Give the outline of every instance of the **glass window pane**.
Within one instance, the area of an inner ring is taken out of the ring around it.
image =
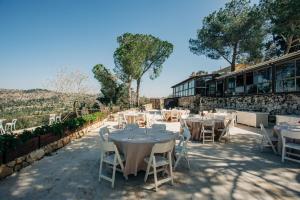
[[[296,63],[296,76],[300,76],[300,60],[297,60]]]
[[[269,82],[264,82],[266,83],[261,83],[257,85],[258,94],[259,93],[267,93],[271,92],[271,83]]]
[[[300,78],[297,78],[296,81],[296,91],[300,91]]]
[[[294,67],[295,62],[294,61],[280,65],[276,66],[276,80],[280,80],[293,77],[295,76],[295,65]]]
[[[284,80],[277,80],[276,83],[276,92],[288,92],[295,91],[295,79],[286,79]]]

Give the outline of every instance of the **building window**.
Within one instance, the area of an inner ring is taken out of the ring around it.
[[[272,72],[271,68],[267,68],[265,69],[259,70],[255,72],[254,81],[254,83],[257,87],[257,93],[270,93],[272,90]]]
[[[243,75],[239,75],[237,76],[236,77],[236,82],[235,93],[238,94],[243,94],[244,92],[244,77]]]
[[[207,92],[207,96],[215,96],[216,90],[216,83],[214,82],[209,82],[211,83],[207,83],[207,87],[208,91]]]
[[[221,81],[217,81],[217,85],[216,96],[220,96],[218,97],[223,96],[223,88],[224,90],[223,86],[223,82]]]
[[[295,61],[293,61],[279,65],[276,66],[276,92],[288,92],[295,91],[296,89],[296,70]]]
[[[226,79],[227,84],[226,87],[227,85],[226,94],[227,96],[234,95],[235,93],[235,77],[231,77]]]
[[[173,93],[175,97],[179,97],[186,96],[194,95],[195,91],[194,93],[195,87],[194,88],[195,83],[194,85],[194,80],[190,80],[175,87],[175,89],[173,89]]]
[[[257,86],[258,85],[254,84],[254,81],[253,72],[248,72],[250,73],[246,73],[246,93],[249,94],[256,94],[257,92]]]

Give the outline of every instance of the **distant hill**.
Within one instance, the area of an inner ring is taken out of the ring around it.
[[[73,109],[73,104],[76,99],[82,104],[90,105],[96,102],[97,95],[84,95],[60,93],[58,92],[42,89],[19,90],[13,89],[0,89],[0,118],[3,118],[9,120],[13,118],[17,118],[18,122],[17,124],[19,128],[21,128],[38,125],[42,122],[48,121],[49,114],[54,113],[58,114],[63,113],[71,112]]]

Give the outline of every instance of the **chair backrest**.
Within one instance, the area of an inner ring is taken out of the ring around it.
[[[115,152],[117,149],[114,143],[112,142],[104,141],[100,141],[100,148],[102,153],[111,152]]]
[[[103,141],[106,141],[107,139],[105,136],[105,135],[110,133],[108,128],[106,127],[102,127],[102,129],[101,127],[99,131],[100,137]]]
[[[18,119],[13,119],[12,122],[14,124],[16,124],[17,120]]]
[[[261,123],[260,122],[261,132],[264,140],[268,142],[268,144],[272,145],[272,142],[263,124]]]
[[[162,153],[171,152],[173,149],[175,144],[174,140],[169,141],[164,143],[157,143],[153,146],[152,150],[151,155],[158,153]]]
[[[300,130],[286,129],[285,129],[281,131],[281,135],[284,139],[284,137],[292,139],[300,139]]]
[[[153,124],[151,128],[154,130],[165,131],[166,131],[166,125],[164,124]]]
[[[183,133],[182,134],[187,142],[188,141],[189,141],[191,137],[191,135],[190,131],[188,127],[184,127],[183,129]]]
[[[178,111],[176,110],[172,110],[171,113],[171,117],[176,117],[177,119],[178,115]]]
[[[132,130],[140,128],[139,127],[139,125],[135,123],[131,124],[126,124],[125,129],[126,130]]]
[[[227,132],[228,134],[230,123],[231,125],[232,119],[229,119],[225,126],[225,127],[222,132],[220,138],[226,135]]]

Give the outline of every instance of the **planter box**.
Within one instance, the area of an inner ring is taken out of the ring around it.
[[[41,135],[39,136],[40,140],[40,147],[46,146],[47,145],[60,139],[62,137],[54,135],[50,133],[49,134]]]
[[[22,144],[17,145],[17,147],[12,149],[7,150],[5,153],[4,159],[4,163],[6,163],[12,161],[17,158],[25,155],[39,148],[39,138],[37,137],[35,137]]]

